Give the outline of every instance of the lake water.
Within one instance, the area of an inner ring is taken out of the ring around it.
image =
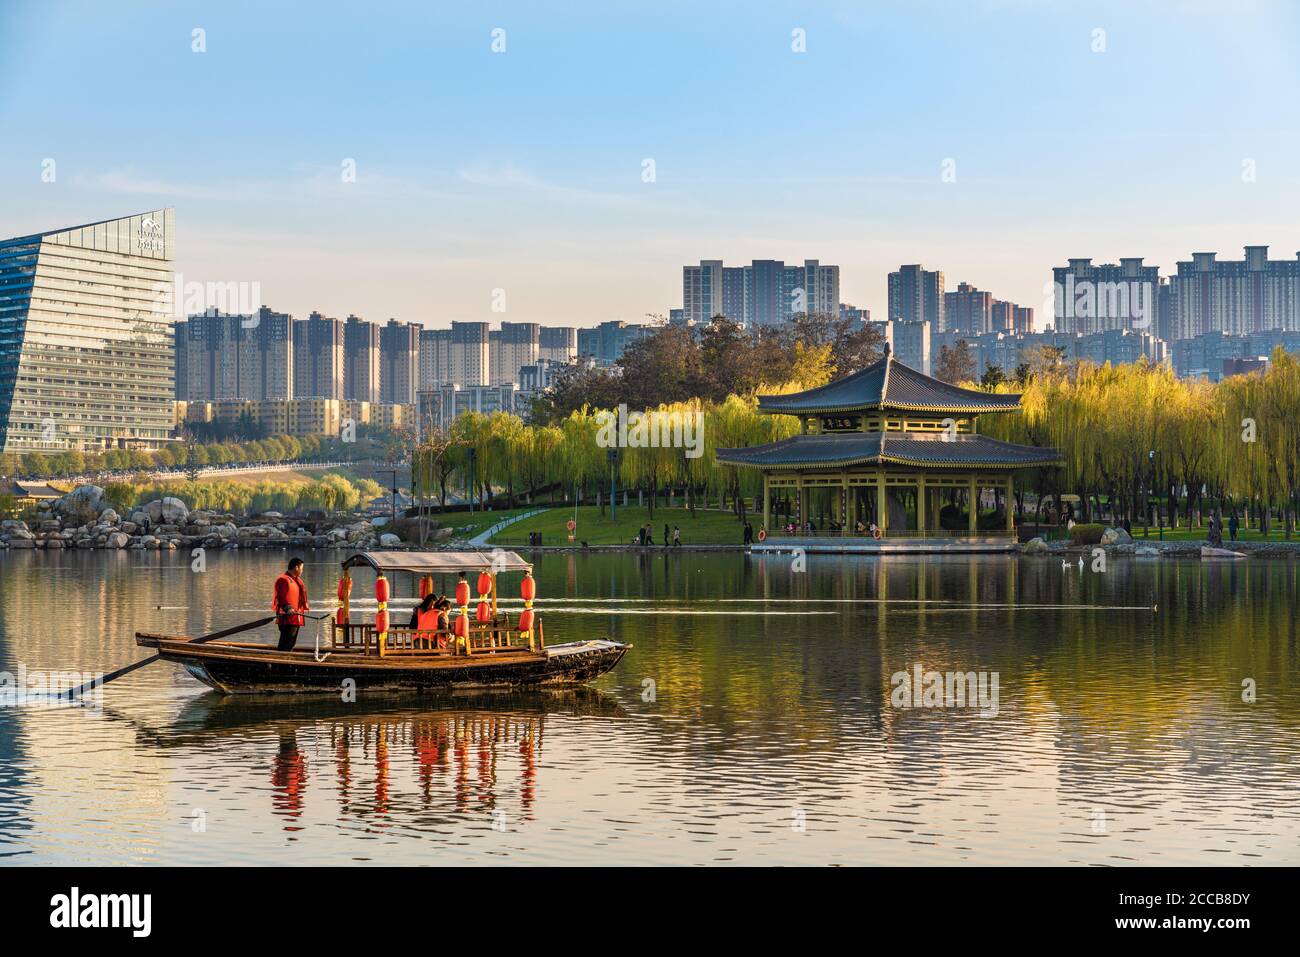
[[[1254,560],[1235,564],[1113,559],[1105,573],[1061,567],[1060,560],[1004,557],[851,559],[810,557],[802,574],[785,558],[657,552],[649,556],[543,554],[536,570],[548,642],[607,636],[635,644],[618,668],[584,692],[461,697],[230,699],[208,691],[172,664],[157,663],[102,689],[102,707],[70,709],[24,704],[0,709],[0,864],[468,863],[1135,864],[1300,864],[1300,683],[1297,679],[1297,564]],[[0,669],[107,671],[143,657],[135,629],[199,635],[263,616],[284,553],[215,553],[197,574],[184,553],[0,553]],[[924,671],[997,673],[996,716],[972,707],[898,707],[892,675]],[[330,606],[341,552],[309,556],[306,578],[318,609]],[[398,605],[411,598],[411,582],[398,578]],[[1253,680],[1256,701],[1242,701],[1245,680]],[[355,595],[369,593],[370,576],[359,576]]]

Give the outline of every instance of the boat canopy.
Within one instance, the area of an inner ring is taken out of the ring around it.
[[[512,551],[495,550],[491,552],[467,551],[460,552],[374,551],[356,553],[345,560],[342,564],[345,569],[365,565],[382,572],[405,571],[420,575],[458,573],[463,572],[468,573],[489,569],[495,573],[515,571],[530,571],[533,565]]]

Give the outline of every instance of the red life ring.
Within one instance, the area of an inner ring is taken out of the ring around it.
[[[757,536],[759,542],[765,541],[767,534],[765,529],[760,529]]]
[[[882,532],[879,526],[875,526],[872,531],[872,538],[878,540],[882,538]]]

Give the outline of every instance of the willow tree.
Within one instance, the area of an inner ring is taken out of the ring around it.
[[[575,506],[581,498],[583,488],[594,480],[596,484],[598,499],[600,494],[601,480],[607,468],[606,450],[599,447],[597,440],[598,423],[592,411],[586,406],[569,414],[561,426],[562,439],[557,456],[567,483],[573,487]]]

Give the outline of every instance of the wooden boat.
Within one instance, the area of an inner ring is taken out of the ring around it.
[[[535,591],[530,565],[514,552],[360,552],[345,559],[338,591],[340,607],[325,623],[329,636],[309,647],[284,652],[269,644],[226,640],[228,636],[268,623],[268,618],[202,638],[137,632],[136,645],[156,649],[160,659],[179,663],[197,679],[222,693],[319,692],[338,694],[344,689],[398,691],[448,691],[466,689],[512,689],[583,684],[611,670],[632,645],[600,638],[546,646],[541,619],[530,609]],[[390,593],[386,572],[409,572],[419,577],[421,594],[433,589],[433,575],[457,574],[458,615],[448,629],[424,631],[392,626],[387,604]],[[353,621],[350,605],[351,570],[364,567],[375,570],[378,610],[374,621]],[[497,611],[497,574],[523,571],[525,608],[512,624],[510,615]],[[471,623],[466,574],[478,574],[479,606]]]

